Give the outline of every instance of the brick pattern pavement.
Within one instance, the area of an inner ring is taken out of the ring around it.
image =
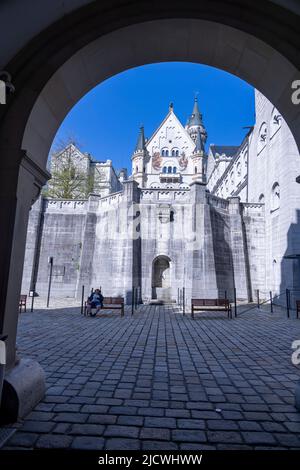
[[[21,355],[36,358],[47,372],[47,394],[43,401],[27,416],[5,448],[27,448],[118,449],[186,450],[223,449],[263,449],[300,448],[300,413],[294,408],[294,388],[299,376],[299,369],[291,364],[291,342],[300,338],[300,320],[288,319],[279,310],[272,315],[261,309],[228,321],[222,313],[197,314],[194,322],[189,315],[184,317],[174,306],[141,306],[131,318],[129,308],[122,319],[116,311],[103,313],[101,318],[81,317],[78,307],[41,310],[21,315],[18,334],[18,348]]]

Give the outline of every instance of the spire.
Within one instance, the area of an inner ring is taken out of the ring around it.
[[[202,116],[199,110],[197,96],[195,96],[194,100],[194,104],[192,114],[190,117],[188,125],[189,127],[194,126],[201,126],[202,124]]]
[[[144,151],[145,149],[145,143],[144,128],[145,127],[141,126],[140,129],[137,142],[135,149],[135,152],[140,151]]]

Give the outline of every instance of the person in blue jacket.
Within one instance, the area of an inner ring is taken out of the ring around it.
[[[95,289],[89,297],[88,300],[90,308],[90,314],[91,316],[95,316],[103,306],[103,297],[101,292],[100,289]]]

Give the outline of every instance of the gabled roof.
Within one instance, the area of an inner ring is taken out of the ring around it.
[[[151,137],[147,140],[147,144],[146,145],[148,146],[156,135],[158,133],[165,123],[169,118],[171,114],[173,115],[176,121],[179,125],[182,131],[185,135],[186,137],[193,145],[194,146],[195,144],[193,140],[190,136],[189,134],[179,120],[174,112],[173,106],[171,106],[169,107],[169,111],[168,113],[159,126],[153,133]]]

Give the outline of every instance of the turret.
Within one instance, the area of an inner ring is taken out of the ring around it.
[[[187,123],[186,128],[194,142],[196,143],[197,135],[199,129],[201,138],[203,145],[205,145],[207,138],[207,133],[202,120],[202,115],[199,110],[197,96],[195,96],[193,110],[191,115],[189,118]]]
[[[204,144],[202,138],[201,132],[199,127],[198,126],[196,137],[195,148],[192,155],[193,169],[194,170],[193,181],[198,181],[204,183],[206,182],[206,163],[207,157],[205,151]]]
[[[145,183],[145,166],[147,153],[144,132],[144,127],[141,125],[138,137],[136,146],[133,154],[131,158],[132,162],[132,176],[134,180],[138,183],[140,187],[144,187]]]

